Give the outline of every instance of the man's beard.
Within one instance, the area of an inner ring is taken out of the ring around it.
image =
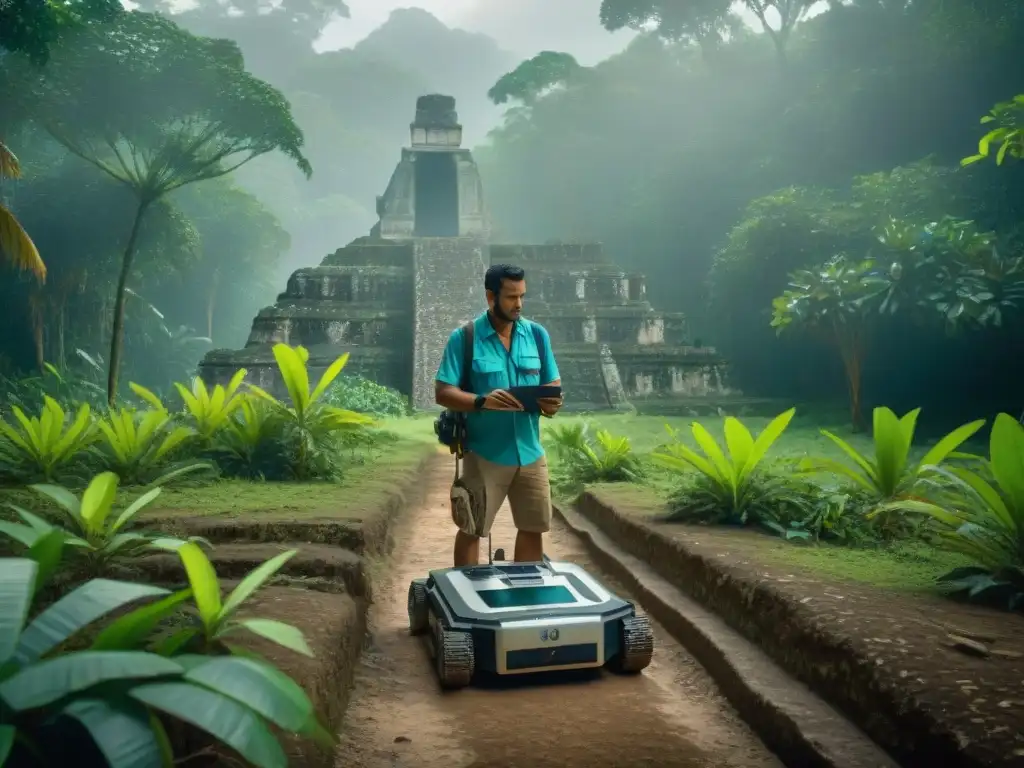
[[[492,311],[495,315],[498,318],[504,322],[510,323],[515,322],[514,318],[506,314],[505,313],[498,303],[495,303]]]

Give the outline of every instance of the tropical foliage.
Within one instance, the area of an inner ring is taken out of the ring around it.
[[[674,496],[672,518],[678,520],[699,520],[745,524],[771,520],[785,507],[802,508],[804,501],[795,491],[795,487],[781,475],[770,470],[766,457],[772,446],[784,433],[795,413],[795,407],[775,417],[755,439],[749,430],[737,417],[728,416],[724,423],[725,445],[724,450],[706,428],[696,421],[690,427],[699,451],[694,450],[682,442],[677,432],[667,427],[671,441],[651,456],[654,462],[680,475],[695,474]]]
[[[240,369],[226,385],[209,387],[196,377],[190,387],[176,384],[182,407],[172,411],[155,393],[133,382],[129,388],[148,408],[126,403],[109,409],[105,415],[97,414],[84,403],[71,415],[47,394],[39,416],[25,414],[19,406],[12,406],[14,424],[0,419],[0,474],[10,482],[27,483],[77,477],[90,471],[110,470],[121,483],[141,485],[163,482],[198,471],[218,472],[223,475],[272,479],[336,479],[344,469],[341,440],[374,424],[373,417],[329,404],[324,395],[349,360],[347,353],[332,361],[312,390],[307,367],[309,356],[305,348],[279,344],[272,348],[287,398],[282,401],[255,385],[242,383],[247,371]]]
[[[175,549],[185,542],[159,533],[148,533],[131,530],[138,514],[159,496],[161,489],[158,485],[141,495],[118,514],[113,509],[118,488],[118,476],[112,472],[103,472],[93,477],[80,498],[62,486],[43,484],[30,486],[31,490],[52,502],[59,509],[53,522],[14,504],[6,505],[22,519],[20,523],[0,520],[0,531],[31,551],[41,542],[58,533],[73,559],[71,568],[92,576],[110,574],[116,563],[128,561],[157,549]]]
[[[589,425],[585,422],[567,425],[545,425],[543,438],[553,446],[558,461],[557,482],[564,490],[578,489],[584,484],[604,482],[628,482],[641,480],[644,475],[644,467],[634,452],[629,438],[624,436],[614,436],[606,430],[598,430],[591,438]]]
[[[220,639],[241,628],[310,656],[308,645],[295,627],[257,617],[233,622],[233,615],[295,552],[287,552],[252,571],[222,604],[216,575],[201,548],[193,541],[135,538],[123,530],[159,489],[141,497],[111,522],[109,515],[117,483],[110,473],[94,478],[80,500],[64,489],[53,486],[36,489],[59,502],[77,532],[51,525],[21,509],[26,556],[0,559],[0,588],[4,619],[0,628],[0,765],[54,765],[103,762],[113,768],[141,765],[171,765],[182,756],[174,754],[167,719],[187,723],[251,764],[265,768],[283,768],[288,762],[272,728],[329,743],[331,738],[318,721],[306,692],[276,667],[250,654],[238,655]],[[87,579],[52,602],[50,582],[64,566],[64,553],[78,548],[109,557],[141,542],[179,554],[189,575],[190,587],[177,592],[150,585],[99,578]]]
[[[886,510],[924,514],[933,521],[938,546],[963,554],[976,561],[977,565],[958,569],[942,577],[940,581],[950,592],[965,593],[970,597],[998,602],[1012,609],[1024,606],[1024,426],[1009,414],[999,414],[992,427],[989,444],[989,456],[978,470],[953,466],[941,466],[936,456],[929,456],[930,461],[922,460],[924,481],[919,498],[903,498],[886,504]]]

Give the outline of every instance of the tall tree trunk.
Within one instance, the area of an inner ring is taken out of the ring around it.
[[[36,367],[40,373],[45,371],[44,365],[45,361],[44,328],[45,319],[44,300],[38,291],[33,291],[29,298],[30,316]]]
[[[213,338],[214,312],[215,314],[216,297],[219,283],[220,273],[219,268],[214,270],[209,285],[207,300],[206,316],[207,324],[207,337],[212,340]]]
[[[848,386],[851,426],[855,432],[863,431],[863,419],[861,410],[862,378],[865,349],[862,329],[842,324],[834,324],[836,342],[842,358]]]
[[[142,221],[152,200],[142,197],[139,201],[126,247],[122,259],[122,263],[116,290],[108,365],[107,395],[109,407],[114,407],[116,399],[120,363],[122,354],[126,283],[130,273]]]

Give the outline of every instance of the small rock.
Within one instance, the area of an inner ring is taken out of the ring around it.
[[[966,638],[983,643],[994,643],[998,637],[988,634],[966,629],[952,625],[943,625],[950,633],[950,635]]]
[[[411,743],[411,738],[404,736],[399,736],[394,739],[394,743]]]
[[[990,652],[989,648],[984,644],[980,642],[961,636],[951,634],[947,636],[951,647],[965,654],[983,658],[989,656]]]

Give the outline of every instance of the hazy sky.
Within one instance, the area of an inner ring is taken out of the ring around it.
[[[601,0],[345,0],[351,9],[351,18],[337,21],[328,27],[317,47],[318,51],[352,46],[383,23],[395,8],[417,7],[427,10],[448,26],[486,34],[496,39],[500,46],[526,58],[546,49],[565,51],[575,55],[584,65],[589,65],[622,49],[632,36],[628,31],[612,35],[601,27],[598,15]]]

